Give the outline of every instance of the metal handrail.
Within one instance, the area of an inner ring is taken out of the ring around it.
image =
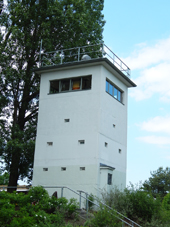
[[[84,55],[89,55],[93,59],[102,58],[106,58],[114,64],[118,69],[124,73],[124,75],[130,78],[130,69],[114,52],[107,46],[103,43],[88,45],[80,47],[77,47],[66,49],[57,50],[43,53],[42,42],[41,40],[40,50],[39,61],[39,66],[43,67],[47,66],[56,65],[74,62],[78,62],[82,60],[81,57]]]
[[[92,201],[87,197],[92,195],[90,195],[86,192],[81,190],[78,190],[76,191],[66,186],[43,186],[41,187],[48,188],[59,188],[63,189],[61,191],[61,197],[63,197],[63,192],[64,188],[65,188],[71,191],[80,196],[79,204],[80,210],[81,208],[81,198],[83,198],[87,201],[91,202],[92,203],[96,206],[100,208],[100,205],[97,204]],[[137,227],[141,227],[141,226],[132,220],[126,217],[117,211],[105,204],[106,203],[100,202],[100,203],[109,209],[115,212],[116,213],[118,214],[116,215],[113,214],[112,215],[119,219],[122,223],[127,224],[129,226],[134,227],[134,225],[139,226]],[[133,224],[131,224],[126,221],[122,219],[123,218],[124,218],[131,222]],[[86,195],[85,197],[80,193],[84,193]],[[88,215],[88,205],[87,207],[87,217]],[[92,197],[96,200],[96,199],[93,195]],[[119,216],[116,216],[119,215],[123,217],[121,218]],[[76,192],[78,191],[79,193]],[[97,202],[99,202],[98,200]]]
[[[99,200],[98,202],[105,206],[109,209],[114,211],[115,212],[119,215],[126,219],[132,223],[132,227],[134,223],[136,225],[139,227],[141,227],[141,226],[132,220],[128,218],[119,212],[114,209],[110,207],[106,204],[102,202]],[[96,197],[95,197],[91,194],[86,193],[88,192],[80,191],[86,194],[88,196],[94,197],[92,198],[95,200],[97,200]],[[89,200],[89,199],[87,200],[91,202],[93,202]]]

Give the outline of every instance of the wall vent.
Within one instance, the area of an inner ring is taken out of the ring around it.
[[[78,140],[79,144],[82,144],[80,145],[85,144],[85,140]]]

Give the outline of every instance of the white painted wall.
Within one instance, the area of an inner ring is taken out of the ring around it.
[[[83,190],[89,193],[97,194],[99,190],[104,188],[111,189],[107,184],[107,170],[100,169],[99,164],[102,163],[114,167],[113,174],[113,183],[112,188],[115,184],[121,189],[125,187],[126,181],[126,163],[127,141],[127,86],[125,85],[101,64],[90,66],[83,66],[79,68],[65,69],[58,70],[46,73],[42,73],[41,77],[40,92],[40,99],[38,120],[36,145],[34,161],[33,186],[37,185],[56,186],[67,186],[75,190]],[[50,80],[83,76],[92,75],[92,90],[70,92],[55,94],[48,94],[49,90]],[[116,100],[105,91],[106,77],[123,91],[123,104]],[[77,140],[85,140],[85,145],[80,145]],[[53,146],[48,146],[46,142],[53,142]],[[56,189],[48,189],[51,195]],[[66,171],[61,171],[61,167],[66,167]],[[80,167],[85,167],[85,171],[80,171]],[[63,121],[69,118],[70,122],[66,123]],[[106,142],[108,143],[108,148],[103,144]],[[118,149],[122,149],[121,154],[119,154]],[[48,171],[43,171],[43,168],[48,168]],[[67,193],[70,197],[74,196]],[[112,124],[116,125],[115,129]]]

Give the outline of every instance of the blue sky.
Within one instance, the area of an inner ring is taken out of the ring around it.
[[[137,184],[146,180],[151,176],[150,171],[157,170],[160,166],[165,167],[170,167],[170,15],[169,11],[170,7],[170,1],[166,0],[144,0],[140,1],[134,0],[105,0],[104,11],[103,11],[106,22],[103,35],[105,44],[127,64],[131,70],[131,79],[137,84],[137,88],[129,88],[128,111],[128,133],[127,166],[127,185],[131,182]]]

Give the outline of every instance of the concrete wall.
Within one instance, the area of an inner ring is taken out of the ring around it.
[[[38,185],[50,185],[67,186],[75,190],[83,190],[89,193],[97,194],[100,189],[109,188],[117,185],[120,189],[126,186],[126,162],[127,130],[127,87],[102,65],[84,67],[45,73],[41,74],[40,98],[37,133],[35,155],[34,161],[33,186]],[[75,77],[83,76],[92,75],[92,90],[77,91],[55,94],[49,94],[50,80]],[[106,77],[123,91],[123,104],[116,100],[105,91]],[[113,186],[107,186],[107,171],[100,170],[100,162],[114,167],[113,174]],[[47,189],[51,195],[56,190],[52,189]],[[78,140],[85,140],[85,144],[79,144]],[[52,146],[48,146],[47,142],[53,142]],[[70,119],[70,122],[64,122],[64,119]],[[61,167],[66,167],[66,171],[62,171]],[[80,167],[85,167],[85,170],[80,170]],[[43,171],[43,168],[48,168],[48,171]],[[105,148],[105,142],[109,144]],[[121,153],[118,152],[121,148]],[[114,123],[116,126],[112,127]]]

